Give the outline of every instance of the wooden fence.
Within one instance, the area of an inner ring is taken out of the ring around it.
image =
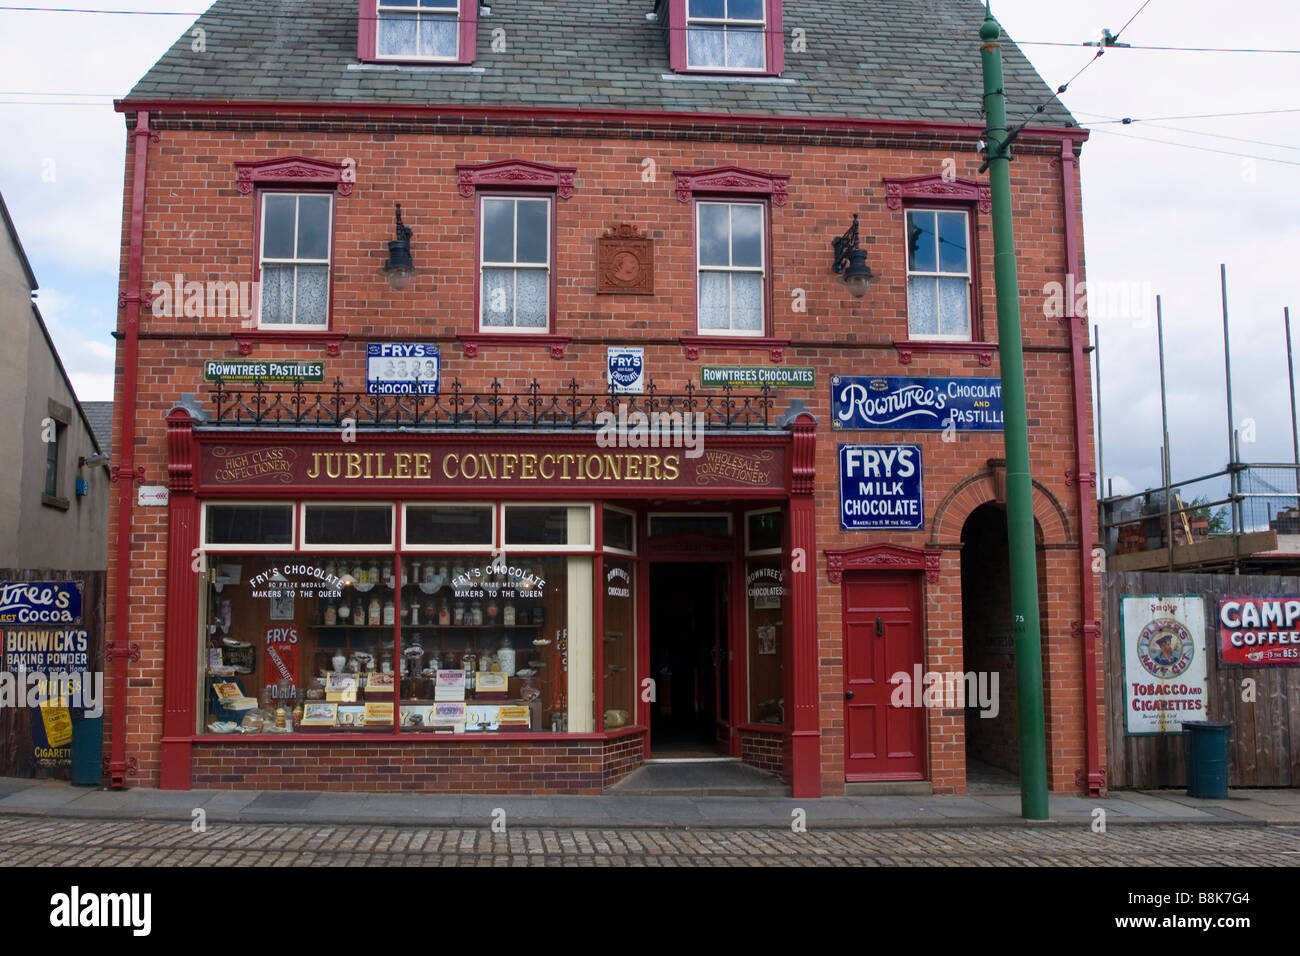
[[[105,572],[101,570],[80,572],[21,569],[0,569],[0,582],[31,581],[65,581],[74,580],[83,582],[82,605],[82,622],[78,627],[87,630],[89,641],[89,672],[104,672],[105,650]],[[40,777],[70,779],[70,767],[66,765],[51,767],[40,766],[35,757],[31,721],[41,719],[36,711],[25,706],[0,707],[0,776]],[[11,631],[28,630],[66,630],[70,625],[0,625],[7,643]],[[80,709],[73,709],[73,721],[80,720]]]
[[[1109,787],[1186,787],[1186,770],[1183,735],[1126,736],[1123,647],[1120,613],[1121,599],[1128,595],[1200,595],[1205,599],[1208,713],[1198,719],[1230,722],[1229,785],[1240,787],[1300,787],[1300,667],[1221,667],[1218,660],[1217,606],[1222,595],[1300,595],[1300,577],[1136,572],[1107,572],[1103,577],[1103,624],[1106,682]],[[1255,701],[1243,701],[1243,681],[1255,680]]]

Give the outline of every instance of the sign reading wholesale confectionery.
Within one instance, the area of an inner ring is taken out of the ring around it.
[[[999,378],[924,378],[902,377],[834,376],[832,380],[832,428],[847,430],[885,430],[940,431],[950,428],[959,431],[1000,431],[1004,430],[1001,382]]]
[[[1136,736],[1181,732],[1183,721],[1208,720],[1208,707],[1204,599],[1195,595],[1132,595],[1123,597],[1121,608],[1121,632],[1123,636],[1124,694],[1127,735]]]
[[[841,504],[841,526],[842,530],[919,529],[924,527],[924,514],[922,480],[922,454],[920,445],[840,445],[839,449]]]
[[[440,350],[437,345],[420,343],[368,343],[367,348],[367,394],[412,394],[437,395],[439,390],[440,368]]]
[[[325,363],[292,361],[283,362],[265,361],[207,361],[204,367],[204,377],[206,381],[241,382],[289,383],[299,380],[306,382],[323,382]]]
[[[497,440],[406,443],[372,450],[360,450],[337,441],[294,444],[202,444],[200,476],[204,488],[230,490],[282,489],[290,485],[301,488],[357,488],[405,491],[423,487],[455,487],[481,489],[684,489],[715,492],[742,492],[758,489],[778,490],[786,485],[786,450],[782,446],[704,444],[689,448],[664,447],[643,450],[550,444],[533,451],[521,449],[518,441]]]
[[[775,388],[811,388],[815,386],[815,369],[810,367],[758,366],[704,366],[701,370],[701,385],[705,387],[761,387],[765,385]]]
[[[1219,598],[1218,609],[1219,659],[1225,666],[1300,666],[1300,596],[1246,596],[1230,595]]]

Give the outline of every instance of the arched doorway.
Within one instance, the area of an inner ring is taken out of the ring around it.
[[[1006,507],[991,501],[973,510],[962,527],[961,569],[963,658],[966,692],[965,712],[966,768],[968,790],[1015,789],[1018,785],[1019,763],[1018,699]],[[1035,520],[1036,538],[1040,544],[1036,557],[1039,587],[1040,621],[1046,620],[1046,573],[1041,530]]]

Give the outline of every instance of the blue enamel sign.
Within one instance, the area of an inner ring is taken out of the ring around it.
[[[422,343],[367,343],[367,394],[410,394],[437,395],[439,390],[440,352],[438,345]]]
[[[997,378],[927,378],[859,376],[833,376],[832,381],[832,429],[857,430],[941,431],[951,427],[958,431],[1004,431],[1001,381]]]
[[[839,445],[841,526],[842,530],[922,529],[925,522],[922,479],[922,451],[920,445]]]

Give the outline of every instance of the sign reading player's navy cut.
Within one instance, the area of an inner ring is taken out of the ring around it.
[[[613,392],[620,394],[642,394],[644,390],[644,349],[640,347],[609,347],[607,351],[608,357],[608,374],[607,381]]]
[[[1004,423],[1001,380],[997,378],[884,377],[872,376],[833,376],[832,381],[832,429],[855,430],[941,431],[951,428],[956,431],[1003,431]]]
[[[367,348],[367,394],[406,394],[437,395],[439,391],[440,351],[438,345],[421,343],[368,343]]]
[[[841,507],[841,526],[843,530],[920,529],[924,527],[924,515],[922,473],[922,453],[920,445],[839,445]]]

